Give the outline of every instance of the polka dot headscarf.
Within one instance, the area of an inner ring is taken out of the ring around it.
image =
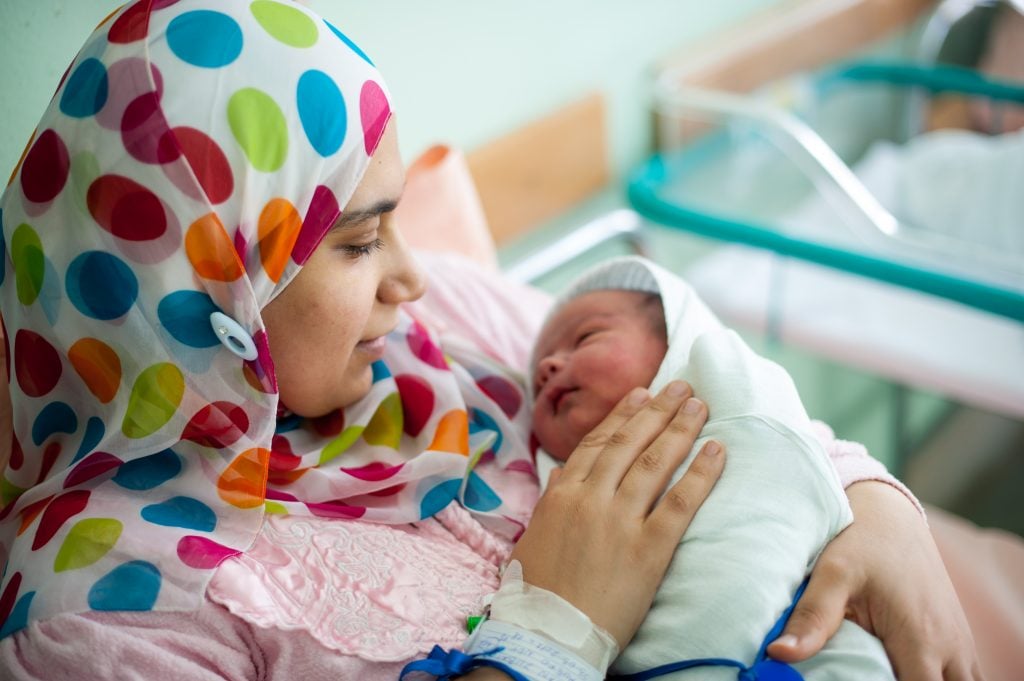
[[[370,59],[338,29],[297,4],[275,0],[143,0],[124,6],[100,25],[71,64],[0,201],[4,258],[0,265],[0,290],[14,418],[11,462],[0,483],[0,563],[0,637],[58,613],[94,610],[196,609],[216,565],[251,546],[266,513],[286,513],[400,524],[431,516],[455,501],[510,538],[521,528],[536,497],[531,461],[522,440],[526,427],[522,391],[507,377],[481,360],[445,354],[425,328],[407,317],[390,337],[384,359],[375,364],[371,394],[351,407],[319,419],[277,418],[277,386],[259,311],[294,278],[352,195],[391,116],[388,95]]]

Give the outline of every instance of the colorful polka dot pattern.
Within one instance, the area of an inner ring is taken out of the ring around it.
[[[507,473],[533,470],[521,435],[527,431],[521,391],[500,369],[477,357],[448,356],[427,328],[403,316],[374,372],[370,395],[349,408],[317,419],[277,418],[278,401],[272,361],[259,310],[293,279],[350,198],[391,116],[390,100],[370,59],[340,30],[288,0],[136,0],[102,23],[71,65],[0,201],[0,299],[16,428],[10,463],[0,482],[3,576],[0,582],[0,637],[65,611],[195,609],[217,564],[250,546],[266,512],[388,523],[413,522],[458,502],[514,535],[528,516],[533,499],[504,493]],[[223,346],[209,321],[212,313],[223,313],[252,333],[258,357],[245,362]]]

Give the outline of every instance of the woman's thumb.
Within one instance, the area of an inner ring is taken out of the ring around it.
[[[774,659],[784,662],[800,662],[818,653],[837,630],[842,622],[846,611],[848,596],[847,587],[840,581],[831,579],[816,572],[811,575],[810,581],[804,593],[791,614],[781,636],[768,646],[767,653]]]

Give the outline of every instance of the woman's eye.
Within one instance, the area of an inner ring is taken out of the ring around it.
[[[384,243],[381,238],[377,238],[372,241],[364,244],[348,244],[343,247],[344,251],[350,256],[358,258],[367,256],[374,252],[383,248]]]

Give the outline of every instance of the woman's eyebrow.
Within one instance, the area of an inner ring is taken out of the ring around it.
[[[330,231],[346,228],[350,226],[392,211],[398,206],[398,199],[387,199],[382,200],[367,208],[342,213],[332,226]]]

